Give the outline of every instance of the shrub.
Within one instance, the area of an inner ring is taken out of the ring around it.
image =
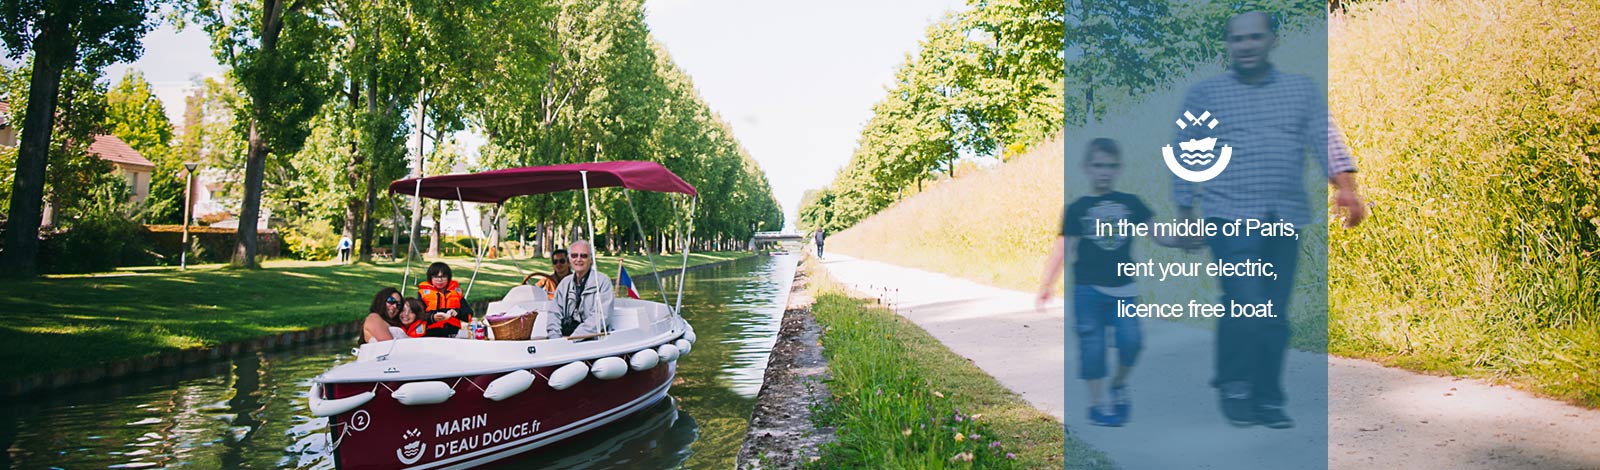
[[[83,214],[68,227],[63,230],[45,237],[42,243],[39,262],[44,273],[82,273],[106,271],[122,266],[153,264],[157,259],[149,249],[149,243],[141,224],[128,218],[113,208],[91,210]]]
[[[323,260],[332,259],[337,250],[337,246],[340,236],[334,229],[332,224],[326,220],[316,219],[295,218],[278,229],[288,256],[308,260]]]

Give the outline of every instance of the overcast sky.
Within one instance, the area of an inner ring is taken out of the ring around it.
[[[680,67],[691,76],[704,100],[732,126],[734,134],[766,172],[791,228],[802,192],[826,185],[849,159],[860,130],[870,116],[871,105],[882,98],[905,54],[914,53],[926,27],[950,12],[966,8],[963,0],[889,1],[885,0],[786,2],[735,0],[647,0],[648,26]],[[110,66],[106,74],[114,82],[130,69],[141,70],[152,83],[174,123],[181,125],[182,101],[198,78],[220,75],[222,69],[210,54],[209,39],[196,27],[180,33],[165,25],[145,37],[146,54],[137,62]]]

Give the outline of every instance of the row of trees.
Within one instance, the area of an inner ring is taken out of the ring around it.
[[[372,256],[378,222],[409,202],[389,200],[382,187],[419,169],[425,174],[498,167],[622,159],[659,161],[696,186],[707,203],[695,221],[696,238],[731,239],[748,237],[751,230],[783,224],[763,173],[735,141],[727,125],[703,103],[687,77],[649,36],[641,0],[553,0],[509,3],[490,0],[186,0],[173,3],[121,0],[6,2],[1,29],[9,55],[28,64],[16,75],[29,77],[29,86],[11,95],[13,101],[26,103],[8,216],[4,266],[6,273],[31,274],[37,246],[38,208],[47,183],[53,198],[68,186],[41,174],[83,155],[83,134],[113,132],[158,164],[147,214],[151,221],[177,220],[183,186],[176,168],[184,161],[198,161],[240,182],[231,192],[241,206],[235,264],[255,266],[257,221],[264,206],[285,217],[286,239],[328,238],[336,231],[356,239],[362,259]],[[186,104],[184,130],[176,136],[141,77],[126,78],[112,94],[123,105],[72,101],[70,90],[95,87],[103,65],[135,59],[142,51],[138,39],[155,24],[159,9],[180,26],[200,27],[211,37],[214,55],[228,70],[225,80],[206,80]],[[635,236],[626,194],[601,191],[600,231],[610,242],[673,248],[673,211],[686,216],[688,201],[647,194],[631,197],[652,237]],[[506,212],[512,231],[549,233],[582,218],[575,197],[513,203]],[[475,167],[468,166],[465,150],[451,136],[469,127],[487,139]],[[437,227],[443,204],[417,204],[411,212],[413,241],[426,218]],[[48,131],[80,112],[98,115],[72,121],[91,123],[89,130]]]
[[[1006,161],[1059,134],[1064,124],[1081,125],[1104,114],[1108,108],[1124,104],[1201,64],[1213,64],[1220,55],[1224,19],[1240,11],[1263,10],[1284,17],[1305,17],[1326,7],[1323,0],[1248,0],[1221,2],[1105,0],[1068,2],[1061,0],[969,0],[969,10],[949,16],[929,27],[916,55],[908,55],[887,95],[873,107],[873,116],[864,126],[852,158],[828,186],[804,194],[797,225],[803,229],[842,230],[920,190],[925,180],[954,176],[966,157],[995,157]]]

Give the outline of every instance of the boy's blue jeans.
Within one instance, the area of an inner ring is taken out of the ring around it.
[[[1086,380],[1103,379],[1109,374],[1106,362],[1107,337],[1106,327],[1111,327],[1114,331],[1119,363],[1126,367],[1133,367],[1142,348],[1142,338],[1137,317],[1118,318],[1116,307],[1118,298],[1103,293],[1087,285],[1074,285],[1074,315],[1075,327],[1079,341],[1080,357],[1080,378]],[[1135,298],[1120,298],[1126,303],[1133,303]]]

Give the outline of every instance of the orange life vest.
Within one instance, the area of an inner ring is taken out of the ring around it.
[[[419,296],[425,305],[425,314],[430,315],[438,311],[454,309],[461,309],[463,296],[456,281],[450,280],[443,291],[434,287],[431,282],[423,282],[418,287]],[[452,316],[442,321],[434,322],[426,326],[430,328],[441,328],[448,325],[460,328],[465,326],[460,318]],[[471,322],[470,314],[466,321]]]
[[[404,326],[403,329],[407,336],[413,338],[419,338],[425,336],[427,329],[427,322],[419,320]]]

